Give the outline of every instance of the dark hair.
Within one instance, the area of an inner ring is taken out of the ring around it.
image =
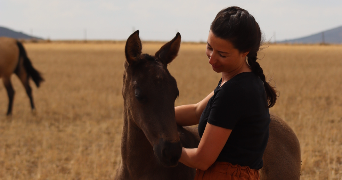
[[[259,50],[261,42],[261,33],[260,28],[258,24],[255,20],[253,16],[246,10],[236,6],[232,6],[222,10],[217,14],[211,25],[210,29],[215,36],[229,41],[231,42],[233,46],[241,52],[249,52],[247,56],[248,58],[248,63],[251,69],[263,82],[266,93],[269,108],[275,105],[277,97],[275,89],[266,81],[265,76],[262,69],[257,61],[257,54]]]

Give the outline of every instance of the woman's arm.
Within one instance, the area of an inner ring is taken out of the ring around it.
[[[203,170],[207,170],[216,160],[222,150],[228,139],[230,135],[232,130],[213,125],[212,125],[208,123],[207,124],[202,137],[199,144],[198,148],[182,148],[182,153],[179,161],[184,164],[190,167]]]
[[[214,95],[214,91],[213,90],[210,94],[201,101],[196,104],[183,105],[175,107],[175,115],[176,123],[179,125],[184,126],[188,126],[198,124],[199,122],[200,117],[208,102],[210,98]]]

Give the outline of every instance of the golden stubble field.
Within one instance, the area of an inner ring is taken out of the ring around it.
[[[123,101],[121,93],[124,56],[124,43],[28,43],[24,44],[31,60],[36,68],[43,73],[46,80],[38,90],[31,81],[37,111],[33,114],[30,109],[29,102],[24,90],[17,77],[11,76],[16,92],[13,110],[13,115],[10,119],[5,116],[8,101],[5,89],[0,84],[0,180],[31,180],[46,179],[80,180],[113,179],[115,172],[120,160],[120,148],[123,117]],[[301,144],[302,164],[302,179],[331,179],[338,180],[342,178],[342,46],[329,45],[325,46],[313,45],[264,45],[262,50],[259,54],[261,64],[267,77],[279,92],[279,98],[275,106],[269,110],[284,119],[293,129],[297,135]],[[215,88],[219,79],[220,75],[213,72],[208,64],[205,52],[205,44],[182,44],[179,55],[169,66],[170,73],[176,78],[180,92],[176,105],[198,102]],[[143,53],[153,53],[161,47],[162,43],[143,43]]]

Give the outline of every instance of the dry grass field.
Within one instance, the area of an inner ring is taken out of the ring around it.
[[[113,179],[117,167],[120,160],[120,147],[123,116],[123,101],[121,93],[124,56],[124,43],[53,43],[24,43],[32,63],[43,75],[46,80],[39,89],[31,84],[37,109],[35,113],[31,112],[28,98],[17,77],[11,76],[16,91],[12,118],[5,117],[8,101],[5,88],[0,84],[0,180],[80,180]],[[275,106],[269,110],[285,120],[293,129],[297,135],[301,144],[302,162],[301,180],[321,179],[342,180],[342,47],[331,45],[324,46],[314,45],[265,45],[259,55],[261,64],[267,77],[279,92],[279,98]],[[176,105],[198,102],[215,88],[219,79],[220,75],[213,72],[207,61],[204,44],[182,44],[179,55],[169,66],[170,73],[176,78],[180,92]],[[157,43],[143,43],[143,53],[153,53],[163,44]]]

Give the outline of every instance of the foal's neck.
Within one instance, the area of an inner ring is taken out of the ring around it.
[[[154,155],[153,147],[147,139],[144,133],[136,124],[130,115],[131,113],[129,109],[125,109],[123,130],[122,139],[121,151],[123,163],[124,167],[125,166],[131,170],[136,172],[138,171],[145,172],[150,169],[154,169],[154,166],[158,166],[158,163]],[[147,167],[146,164],[150,164]]]

